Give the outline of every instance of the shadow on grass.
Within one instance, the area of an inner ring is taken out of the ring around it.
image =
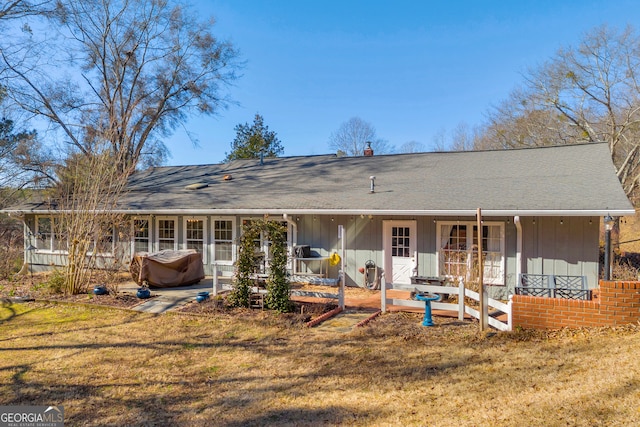
[[[355,411],[352,409],[334,406],[328,406],[321,409],[293,408],[265,411],[258,414],[250,414],[244,419],[216,425],[227,427],[272,426],[295,423],[292,425],[347,425],[355,419],[360,419],[368,417],[375,419],[377,414],[367,411]]]
[[[2,303],[0,306],[0,312],[1,315],[0,320],[0,324],[3,323],[7,322],[14,318],[17,314],[12,302],[11,301],[2,299],[3,300],[0,300]],[[10,313],[7,315],[9,316],[5,317],[4,313],[1,313],[2,311],[6,311]]]
[[[438,408],[454,417],[461,400],[498,402],[501,393],[529,398],[529,422],[540,414],[550,414],[557,405],[564,405],[563,411],[578,420],[588,419],[578,412],[581,397],[591,403],[588,418],[616,420],[614,412],[606,409],[606,402],[638,394],[640,385],[632,375],[625,383],[595,390],[592,395],[578,392],[553,400],[539,399],[530,391],[540,388],[547,394],[583,373],[580,354],[592,355],[600,344],[589,341],[534,342],[510,345],[512,338],[478,339],[473,325],[460,329],[465,335],[450,339],[454,326],[423,328],[417,316],[384,316],[378,326],[349,334],[317,334],[312,331],[222,315],[208,318],[119,312],[68,308],[43,314],[35,310],[27,321],[1,324],[1,330],[23,335],[9,339],[0,350],[0,404],[63,404],[69,425],[187,425],[194,426],[323,425],[376,424],[376,420],[398,420],[410,415],[406,408],[419,404],[412,426],[438,398]],[[47,316],[62,316],[64,321],[45,329]],[[510,420],[518,419],[523,406],[510,405]],[[506,409],[497,405],[486,413],[500,417]],[[505,386],[494,379],[511,379]],[[606,399],[599,399],[598,393],[606,393]]]
[[[12,367],[12,398],[0,399],[3,405],[38,405],[44,402],[65,406],[65,421],[70,425],[164,425],[223,426],[227,427],[281,425],[348,425],[352,420],[376,419],[376,411],[331,405],[324,406],[320,409],[296,407],[269,410],[263,401],[279,391],[277,387],[271,387],[263,381],[264,389],[253,389],[251,398],[244,395],[239,385],[223,397],[209,394],[211,389],[189,384],[182,381],[145,381],[143,391],[141,384],[134,382],[113,382],[101,384],[72,384],[53,381],[39,382],[26,380],[34,366],[20,364]],[[126,389],[130,391],[117,395],[110,394],[115,389]],[[231,413],[224,409],[232,409]],[[180,388],[180,393],[174,392]],[[252,380],[246,378],[241,381]],[[295,383],[289,387],[296,387]]]
[[[15,308],[16,304],[13,301],[5,299],[0,299],[1,303],[0,308],[0,324],[8,322],[20,316],[23,316],[30,313],[34,309],[29,309],[22,312],[18,314],[18,312]],[[7,317],[4,317],[4,313],[1,312],[6,310],[9,313]]]
[[[111,328],[120,325],[126,325],[141,320],[142,313],[131,313],[121,321],[122,322],[100,325],[96,324],[65,329],[66,333],[89,331],[95,331],[104,328]],[[18,317],[33,314],[38,310],[45,310],[56,306],[43,305],[38,307],[31,308],[18,314],[14,307],[16,306],[11,303],[4,305],[0,308],[8,310],[11,314],[6,319],[0,319],[0,325],[16,320]],[[18,338],[34,338],[52,335],[51,331],[47,330],[42,332],[23,335],[16,337],[0,338],[0,342],[14,340]],[[31,323],[31,327],[45,326],[49,326],[51,322],[43,322],[39,323]],[[69,322],[74,322],[73,318],[70,318]],[[100,307],[90,309],[100,310]],[[4,349],[0,348],[0,352]]]
[[[221,425],[225,426],[295,424],[311,425],[348,424],[354,420],[375,419],[375,411],[333,403],[317,408],[297,407],[295,400],[273,409],[273,402],[290,399],[293,392],[298,399],[316,401],[319,393],[331,393],[332,385],[350,377],[356,389],[369,387],[371,370],[376,369],[378,379],[393,381],[401,377],[406,382],[422,381],[449,370],[463,367],[470,361],[463,357],[421,362],[418,369],[413,363],[401,364],[393,353],[373,351],[379,340],[344,336],[317,337],[307,330],[260,326],[259,322],[231,321],[217,328],[215,320],[167,316],[157,317],[142,313],[123,313],[117,316],[108,316],[106,310],[65,308],[62,312],[40,313],[35,308],[29,321],[16,324],[18,336],[6,340],[8,345],[0,347],[0,403],[20,405],[49,403],[64,405],[69,425],[100,424],[105,420],[104,424],[149,425]],[[225,365],[221,374],[211,373],[205,369],[216,362],[215,354],[235,354],[245,361]],[[284,358],[294,358],[309,365],[300,371],[293,364],[281,371],[278,362]],[[52,325],[47,325],[46,316],[53,316]],[[135,335],[132,331],[150,331],[144,335]],[[55,323],[55,316],[64,316],[61,323]],[[2,325],[4,329],[13,328],[10,323]],[[239,368],[236,363],[249,365]]]

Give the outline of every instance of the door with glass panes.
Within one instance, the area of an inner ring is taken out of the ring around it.
[[[384,263],[385,279],[387,283],[410,284],[412,272],[412,258],[416,251],[417,246],[416,241],[416,221],[384,221],[383,227]]]

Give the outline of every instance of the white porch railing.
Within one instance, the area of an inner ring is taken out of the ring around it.
[[[291,296],[311,297],[316,298],[333,299],[337,300],[338,305],[344,309],[344,287],[339,280],[333,280],[324,283],[331,283],[333,287],[337,287],[336,293],[299,290],[294,289],[289,292]],[[212,277],[213,279],[213,296],[215,296],[221,291],[233,290],[233,287],[231,283],[220,283],[220,279],[224,277],[231,280],[231,276],[221,276],[217,265],[214,265]],[[266,290],[260,289],[256,287],[252,287],[251,291],[254,293],[266,293]]]
[[[444,310],[458,312],[458,320],[464,320],[465,313],[481,321],[481,313],[475,308],[465,305],[465,296],[480,303],[480,295],[476,292],[466,288],[461,280],[457,286],[441,286],[414,284],[383,284],[381,287],[381,310],[386,313],[388,305],[419,308],[424,309],[426,304],[422,301],[400,298],[389,298],[387,294],[387,290],[419,291],[434,294],[454,295],[458,296],[458,303],[436,302],[438,301],[431,302],[431,308],[434,310]],[[486,318],[486,324],[500,331],[508,331],[512,330],[512,302],[506,303],[491,298],[487,298],[487,307],[493,309],[491,315],[485,314]],[[493,316],[506,313],[507,319],[507,323],[503,322]]]

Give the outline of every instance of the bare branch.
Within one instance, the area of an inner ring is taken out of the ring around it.
[[[640,89],[638,73],[640,69],[640,36],[630,27],[620,32],[603,26],[588,32],[577,47],[561,49],[550,60],[524,74],[524,88],[513,92],[512,97],[490,112],[489,121],[474,145],[485,148],[489,146],[507,148],[524,145],[549,145],[588,142],[608,142],[616,171],[628,196],[633,196],[637,191],[640,166]]]
[[[208,22],[204,22],[177,0],[160,1],[96,0],[57,0],[55,11],[46,15],[49,33],[57,34],[55,39],[39,39],[34,35],[25,47],[28,56],[9,55],[1,45],[3,60],[9,72],[7,79],[23,82],[19,85],[7,85],[11,99],[23,108],[58,126],[76,150],[92,156],[94,145],[108,138],[112,153],[117,154],[123,163],[122,170],[138,165],[149,151],[151,159],[166,151],[161,141],[177,127],[183,125],[191,114],[214,114],[226,105],[226,97],[220,95],[221,88],[236,78],[237,53],[230,44],[215,39]],[[41,67],[47,57],[57,72],[49,73]],[[73,92],[60,89],[76,86]]]

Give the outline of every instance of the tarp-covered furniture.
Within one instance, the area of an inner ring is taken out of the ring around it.
[[[129,270],[133,279],[139,284],[146,282],[151,286],[163,288],[181,286],[197,283],[205,277],[202,258],[203,255],[194,250],[164,250],[156,253],[136,253],[133,258]]]

